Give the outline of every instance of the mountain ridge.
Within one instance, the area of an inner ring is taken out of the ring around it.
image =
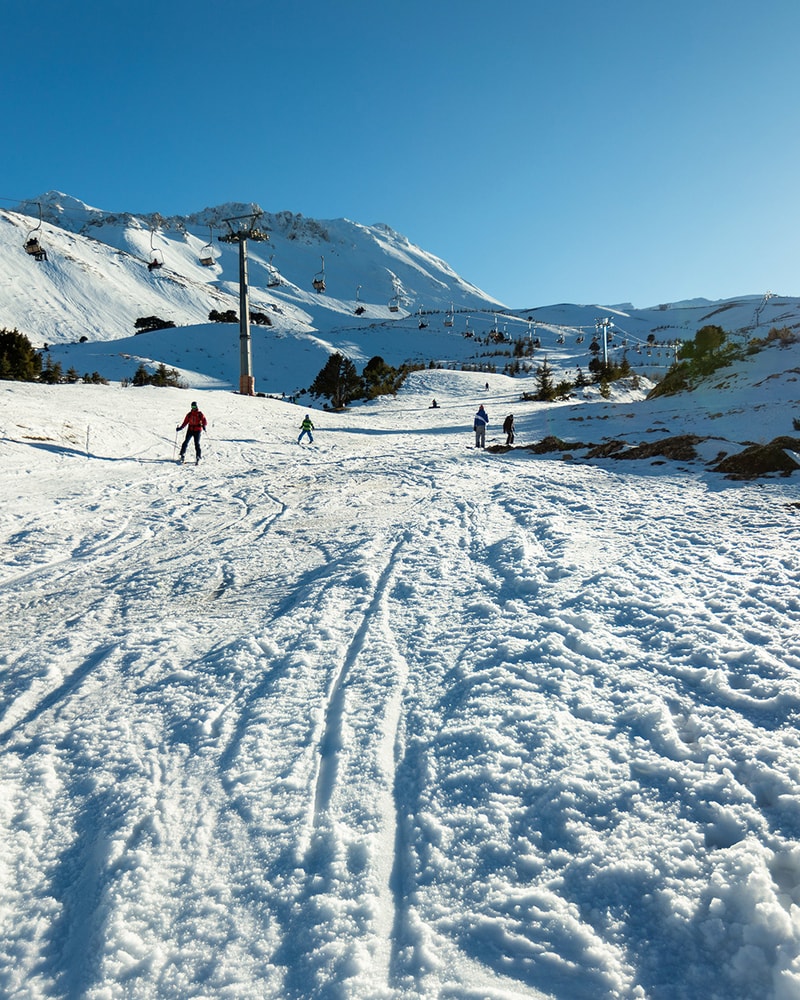
[[[230,383],[232,362],[221,354],[237,355],[238,330],[209,323],[211,313],[239,313],[239,246],[219,240],[237,224],[236,215],[255,219],[269,240],[248,242],[249,306],[269,319],[269,326],[253,333],[254,352],[263,359],[256,377],[267,392],[308,383],[331,353],[338,350],[357,361],[379,355],[392,365],[410,362],[502,369],[515,352],[532,358],[527,371],[545,354],[553,368],[571,373],[587,368],[601,317],[606,322],[609,356],[620,358],[625,352],[638,374],[657,381],[674,360],[679,342],[692,339],[699,326],[713,321],[741,338],[764,334],[775,325],[800,329],[800,299],[767,293],[717,301],[699,298],[638,309],[629,302],[612,305],[563,303],[511,309],[456,273],[447,262],[413,243],[384,222],[368,226],[347,219],[319,220],[290,212],[266,213],[254,202],[230,202],[182,216],[106,212],[62,192],[51,191],[18,204],[17,211],[0,210],[0,327],[17,328],[37,347],[47,344],[80,370],[97,370],[111,378],[109,358],[124,353],[140,357],[130,344],[138,318],[156,316],[181,329],[183,340],[206,341],[217,359],[208,370],[187,372],[189,384]],[[143,361],[149,365],[163,363],[181,370],[182,349],[173,336],[152,337]],[[284,338],[303,338],[306,356],[295,374],[284,367],[273,383],[271,367]],[[68,345],[93,343],[98,360],[89,367]],[[33,235],[47,255],[39,262],[23,249]],[[324,294],[313,287],[318,278],[325,280]]]

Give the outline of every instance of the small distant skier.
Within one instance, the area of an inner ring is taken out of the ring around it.
[[[489,421],[488,414],[482,404],[481,404],[474,418],[475,444],[475,448],[485,448],[486,427]]]
[[[309,443],[313,443],[313,437],[311,432],[315,429],[309,415],[307,413],[302,421],[300,434],[299,434],[297,443],[300,444],[304,436],[308,435]]]
[[[182,424],[176,428],[176,433],[186,426],[187,430],[180,452],[180,464],[184,464],[186,451],[190,440],[194,440],[196,463],[198,465],[201,457],[200,435],[207,427],[207,422],[203,413],[199,410],[197,402],[192,402],[190,411],[185,416]]]
[[[439,404],[438,404],[436,399],[434,398],[432,401],[431,406],[428,408],[439,408]]]
[[[514,418],[513,414],[509,414],[505,419],[502,427],[503,431],[507,435],[506,444],[507,446],[511,446],[514,442],[515,437],[514,430]]]

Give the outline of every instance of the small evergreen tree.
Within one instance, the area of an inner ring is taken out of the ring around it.
[[[132,384],[135,386],[141,386],[150,384],[150,376],[144,364],[140,363],[132,379]]]
[[[554,399],[555,395],[552,370],[545,357],[542,363],[536,370],[535,376],[537,391],[534,398],[540,401],[550,401]]]
[[[695,351],[695,355],[702,355],[712,353],[720,348],[726,339],[726,332],[720,326],[714,325],[706,325],[698,330],[694,337]]]
[[[60,362],[53,363],[51,356],[48,353],[42,370],[39,379],[43,383],[52,385],[61,383],[63,377],[63,373],[62,366]]]

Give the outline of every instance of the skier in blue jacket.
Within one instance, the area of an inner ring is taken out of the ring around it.
[[[486,427],[489,421],[488,414],[481,403],[474,419],[475,443],[475,448],[485,448]]]

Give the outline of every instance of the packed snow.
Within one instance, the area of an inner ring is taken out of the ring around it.
[[[431,369],[411,374],[399,394],[339,413],[223,391],[0,383],[1,484],[0,673],[0,995],[17,998],[252,998],[652,1000],[796,1000],[800,995],[800,548],[800,473],[734,482],[706,464],[716,453],[791,432],[800,411],[798,347],[763,351],[706,393],[655,400],[594,398],[558,405],[520,402],[520,379]],[[586,441],[651,438],[658,430],[709,435],[708,454],[695,461],[628,461],[534,454],[524,446],[550,434]],[[194,398],[210,421],[200,465],[174,463],[183,435],[174,433]],[[472,417],[480,402],[490,413],[488,451],[473,448]],[[517,415],[517,446],[504,452],[500,424],[508,411]],[[296,442],[306,412],[315,424],[313,444]]]

